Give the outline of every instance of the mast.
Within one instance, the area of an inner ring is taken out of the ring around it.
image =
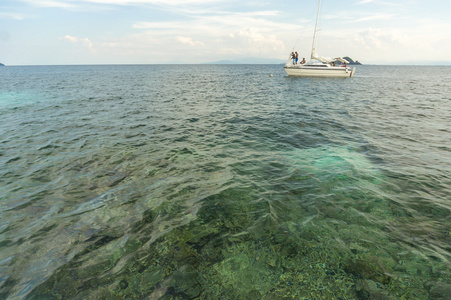
[[[314,33],[313,37],[312,50],[312,55],[313,53],[313,52],[315,48],[315,42],[317,30],[317,27],[319,15],[320,12],[321,0],[319,0],[317,15],[316,20]]]

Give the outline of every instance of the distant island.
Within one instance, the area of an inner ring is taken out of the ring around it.
[[[2,66],[6,66],[4,64],[0,63],[0,67]]]
[[[349,62],[348,65],[363,65],[357,60],[355,61],[349,57],[342,57]]]

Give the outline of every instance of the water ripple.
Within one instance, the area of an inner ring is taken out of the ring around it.
[[[299,297],[333,299],[339,296],[352,299],[378,297],[429,299],[431,295],[443,298],[450,285],[451,233],[449,192],[451,185],[449,130],[451,123],[450,88],[436,76],[450,73],[450,68],[426,67],[420,75],[409,67],[360,66],[357,75],[350,80],[288,78],[278,66],[175,66],[70,66],[7,68],[0,84],[0,115],[2,119],[0,135],[0,295],[4,298],[157,298],[161,297],[215,299],[223,297],[256,299],[265,298],[281,299],[295,294]]]

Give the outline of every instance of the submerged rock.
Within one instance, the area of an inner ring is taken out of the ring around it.
[[[441,283],[439,282],[431,288],[430,295],[430,299],[436,300],[441,299],[450,299],[448,298],[451,294],[451,284]]]

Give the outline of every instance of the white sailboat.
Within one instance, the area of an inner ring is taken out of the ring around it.
[[[330,58],[326,58],[321,56],[317,54],[315,47],[317,28],[319,15],[321,4],[321,0],[319,0],[318,9],[316,20],[312,46],[311,57],[312,61],[308,63],[298,64],[293,64],[290,58],[284,67],[285,72],[290,76],[313,77],[352,77],[355,73],[355,67],[352,69],[347,66],[348,61],[341,57]],[[343,64],[339,66],[335,66],[336,60]]]

